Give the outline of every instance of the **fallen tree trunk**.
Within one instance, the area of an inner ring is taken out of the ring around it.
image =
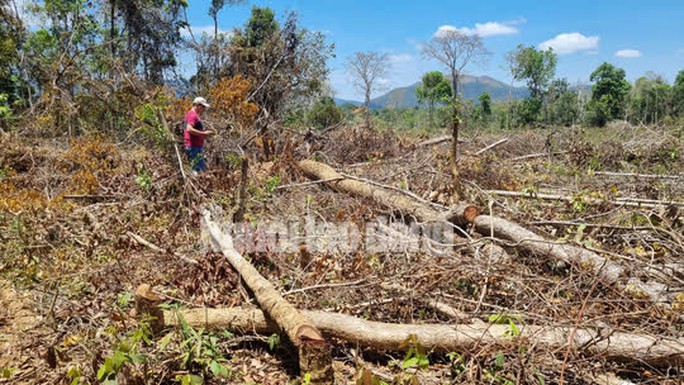
[[[583,266],[590,265],[593,269],[606,283],[613,284],[619,281],[625,270],[618,264],[608,260],[592,252],[576,247],[551,241],[517,224],[501,218],[487,215],[480,215],[474,219],[474,229],[481,235],[514,242],[514,246],[529,254],[548,256],[556,260]]]
[[[626,279],[627,271],[622,265],[602,257],[598,254],[580,247],[548,240],[537,234],[517,224],[504,219],[486,215],[479,215],[474,222],[474,229],[483,236],[491,237],[509,241],[514,243],[510,247],[518,248],[528,254],[550,257],[555,260],[570,263],[576,266],[589,267],[607,284],[613,284],[625,290],[636,291],[647,296],[651,301],[670,307],[672,292],[668,290],[668,286],[663,284],[651,282],[642,282],[635,278]]]
[[[478,213],[478,209],[474,205],[462,204],[452,207],[447,213],[441,212],[426,204],[422,203],[399,192],[382,188],[360,181],[346,178],[327,165],[310,160],[299,161],[299,167],[310,177],[321,180],[331,180],[325,184],[339,191],[350,193],[371,199],[390,208],[400,211],[405,215],[409,215],[422,222],[438,222],[447,221],[457,224],[465,224],[472,223]]]
[[[619,197],[614,200],[607,200],[592,198],[583,199],[588,203],[597,204],[607,203],[618,206],[653,208],[672,205],[677,206],[684,206],[684,202],[680,201],[670,201],[646,199],[623,197]],[[557,194],[539,193],[530,194],[522,192],[499,190],[487,190],[485,193],[498,196],[524,198],[570,202],[571,203],[575,201],[576,197]]]
[[[211,213],[207,210],[203,211],[203,221],[210,234],[213,241],[220,247],[221,251],[251,290],[260,306],[273,321],[288,337],[295,347],[299,348],[299,358],[300,368],[303,376],[306,372],[311,375],[311,384],[333,384],[332,362],[330,345],[326,342],[322,335],[310,320],[282,297],[272,284],[268,280],[261,276],[257,270],[234,249],[231,237],[223,232],[211,219]]]
[[[565,327],[528,325],[519,327],[520,335],[511,338],[509,325],[471,324],[443,325],[433,324],[405,325],[369,321],[346,315],[316,311],[302,311],[316,327],[329,337],[342,339],[350,343],[378,350],[391,351],[402,351],[407,349],[406,339],[413,335],[427,351],[444,352],[461,351],[484,345],[534,344],[538,349],[559,350],[566,349],[569,342],[574,350],[588,356],[596,356],[607,360],[646,363],[653,365],[675,366],[684,364],[684,339],[655,337],[643,334],[614,332],[608,330],[576,329],[572,342],[567,340],[573,328]],[[164,311],[164,318],[167,326],[178,325],[180,315],[190,326],[268,334],[278,331],[277,325],[257,309],[202,309],[179,311]]]

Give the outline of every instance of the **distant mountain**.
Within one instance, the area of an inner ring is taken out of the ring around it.
[[[337,106],[342,106],[346,104],[350,104],[354,106],[359,106],[363,104],[363,102],[351,100],[344,99],[338,98],[334,98],[334,100]]]
[[[487,92],[493,101],[504,101],[508,100],[510,94],[511,99],[515,100],[525,98],[528,94],[527,88],[521,87],[512,87],[507,84],[487,76],[477,76],[463,75],[461,81],[461,93],[466,100],[476,100],[482,93]],[[409,86],[396,88],[391,90],[385,94],[371,100],[371,109],[410,107],[418,105],[416,94],[416,88],[420,85],[420,81]],[[340,103],[341,99],[335,99],[339,106],[346,102],[361,106],[362,102],[345,100]]]

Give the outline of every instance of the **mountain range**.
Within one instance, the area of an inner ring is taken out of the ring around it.
[[[493,102],[500,101],[507,101],[509,97],[513,100],[525,98],[528,94],[528,90],[524,87],[515,87],[502,82],[487,76],[480,76],[462,75],[460,87],[462,96],[466,100],[476,100],[482,93],[487,92],[490,96]],[[371,109],[410,107],[414,107],[418,105],[418,101],[416,95],[416,89],[422,82],[417,82],[409,86],[396,88],[382,95],[372,99],[370,105]],[[358,105],[364,104],[362,102],[335,98],[337,105],[349,104]]]

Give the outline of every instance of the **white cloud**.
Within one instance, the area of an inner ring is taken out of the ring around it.
[[[503,23],[496,22],[476,23],[474,28],[466,27],[459,28],[449,25],[440,26],[435,33],[434,36],[442,36],[450,31],[457,31],[467,36],[477,35],[483,38],[495,36],[510,35],[519,33],[519,29],[513,26],[524,22],[524,19]]]
[[[558,35],[552,39],[542,42],[539,46],[540,49],[545,50],[551,48],[558,54],[569,54],[581,51],[593,51],[597,49],[600,40],[598,36],[591,36],[587,37],[580,33],[575,32],[573,33],[566,33]]]
[[[627,58],[637,58],[642,56],[642,54],[639,50],[631,49],[624,49],[617,51],[615,54],[616,57]]]
[[[207,34],[208,36],[213,37],[214,33],[214,25],[207,25],[205,26],[190,26],[195,37],[195,38],[199,39],[203,34]],[[185,27],[180,30],[181,32],[181,36],[185,38],[189,38],[191,37],[189,29]],[[219,28],[218,33],[221,34],[226,34],[231,37],[233,31],[225,31]]]
[[[389,55],[389,61],[392,63],[400,63],[409,62],[414,60],[413,56],[409,54],[404,53],[402,54]]]
[[[679,55],[683,55],[684,57],[684,48],[680,48],[682,49],[677,50],[677,54]]]

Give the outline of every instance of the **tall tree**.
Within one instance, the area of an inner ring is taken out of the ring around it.
[[[453,201],[459,201],[462,194],[459,172],[457,166],[457,158],[459,127],[459,104],[458,100],[460,77],[465,68],[472,62],[479,62],[488,57],[489,53],[485,48],[479,35],[471,35],[465,34],[455,29],[439,30],[423,47],[422,52],[425,57],[437,60],[447,68],[451,77],[453,93],[452,98],[452,117],[451,121],[452,143],[450,162],[450,168],[453,180]]]
[[[672,103],[670,87],[661,76],[650,73],[645,74],[647,75],[637,79],[629,95],[629,101],[627,114],[630,120],[637,123],[657,124],[672,112]]]
[[[375,91],[382,89],[383,85],[378,81],[389,72],[389,58],[387,54],[382,54],[372,51],[366,51],[364,52],[355,52],[352,56],[347,58],[347,70],[353,78],[353,82],[357,89],[364,94],[364,105],[368,111],[370,107],[370,103],[372,95]]]
[[[672,89],[673,108],[675,114],[681,117],[684,117],[684,70],[680,70],[677,75],[674,83]]]
[[[576,122],[579,117],[578,102],[578,93],[570,89],[567,79],[555,79],[550,85],[545,99],[547,104],[547,122],[553,124],[566,126],[570,126]]]
[[[20,19],[15,14],[12,8],[9,0],[0,0],[0,95],[5,95],[5,102],[10,105],[17,97],[17,85],[16,78],[18,53],[22,42],[24,29]]]
[[[492,112],[491,107],[491,97],[488,92],[484,92],[478,97],[479,105],[479,110],[483,119],[486,119],[490,116]]]
[[[433,115],[436,104],[442,102],[446,101],[452,97],[452,90],[449,81],[441,71],[434,71],[424,74],[421,80],[421,84],[416,89],[416,96],[419,101],[427,103],[428,107],[429,124],[431,128],[434,127],[434,119]]]
[[[533,47],[527,47],[523,45],[518,45],[514,51],[508,53],[509,57],[508,61],[512,64],[511,71],[514,79],[519,81],[526,80],[528,89],[530,93],[529,97],[523,104],[522,117],[524,121],[528,123],[537,120],[544,104],[546,94],[549,86],[555,75],[555,71],[557,63],[557,56],[550,47],[548,50],[538,50]]]
[[[592,87],[592,95],[591,100],[587,108],[591,114],[588,117],[589,123],[602,126],[611,120],[624,117],[626,99],[631,87],[630,83],[626,79],[626,75],[624,69],[616,67],[609,63],[604,62],[591,74],[590,79],[594,84]]]
[[[212,43],[211,42],[209,53],[212,60],[212,71],[214,80],[218,80],[219,76],[219,70],[221,54],[220,55],[221,39],[219,39],[218,16],[219,13],[226,5],[231,6],[241,4],[245,2],[245,0],[211,0],[211,4],[208,10],[208,15],[212,18],[214,26],[214,31]]]
[[[188,24],[183,20],[183,11],[188,5],[186,0],[109,0],[118,7],[119,13],[124,25],[119,36],[125,40],[125,47],[123,54],[123,61],[129,71],[139,70],[145,79],[155,84],[162,84],[164,80],[164,71],[177,65],[176,51],[181,41],[180,30]]]
[[[242,75],[253,83],[254,88],[249,99],[261,107],[260,114],[261,119],[257,119],[258,130],[262,135],[266,135],[269,120],[275,117],[280,117],[288,108],[307,104],[318,98],[328,74],[327,59],[332,56],[332,46],[325,42],[325,37],[320,33],[308,31],[299,27],[296,13],[289,13],[281,25],[275,18],[274,12],[268,8],[253,7],[251,16],[243,28],[236,30],[229,47],[231,59],[229,73]],[[271,156],[271,150],[265,145],[266,157]]]

